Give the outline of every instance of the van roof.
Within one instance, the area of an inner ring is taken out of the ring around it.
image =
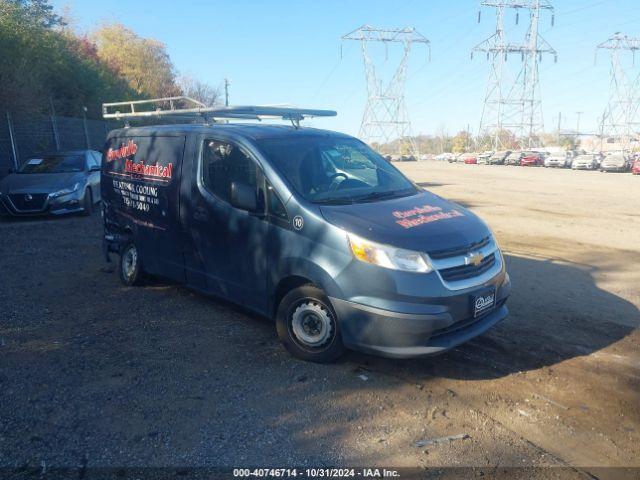
[[[307,127],[295,127],[287,125],[269,125],[250,123],[231,123],[227,124],[221,123],[216,123],[212,124],[178,124],[146,126],[122,128],[113,130],[109,133],[108,138],[119,136],[146,136],[168,134],[212,133],[222,131],[231,132],[240,136],[255,139],[297,136],[329,136],[350,138],[348,135],[338,132]]]

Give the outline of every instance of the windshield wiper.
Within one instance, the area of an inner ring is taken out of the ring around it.
[[[335,205],[339,205],[350,204],[354,203],[352,198],[348,197],[343,197],[345,198],[330,198],[314,200],[311,202],[317,204]]]
[[[373,200],[377,200],[387,198],[391,198],[403,196],[402,193],[405,192],[408,194],[410,193],[410,189],[403,189],[399,190],[395,190],[379,192],[372,192],[368,194],[362,196],[354,197],[353,200],[357,202],[358,201],[363,201],[365,202]]]

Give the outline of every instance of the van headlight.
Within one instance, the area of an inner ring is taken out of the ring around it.
[[[350,248],[355,258],[361,261],[372,264],[391,269],[411,272],[426,273],[431,272],[433,269],[426,255],[419,252],[412,251],[376,243],[368,240],[363,239],[348,232],[347,237]]]
[[[62,189],[51,194],[49,195],[53,198],[56,198],[65,195],[73,193],[80,189],[80,183],[76,183],[73,187],[67,188]]]

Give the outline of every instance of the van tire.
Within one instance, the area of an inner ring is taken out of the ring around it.
[[[122,283],[126,286],[137,286],[143,284],[144,274],[139,253],[134,243],[131,242],[125,245],[121,252],[119,262],[119,276]]]
[[[90,216],[92,214],[93,206],[93,199],[91,190],[87,188],[83,197],[83,210],[82,214],[86,216]]]
[[[294,289],[287,293],[279,304],[276,316],[276,327],[278,336],[286,349],[294,356],[302,360],[319,363],[329,363],[334,361],[344,353],[344,347],[340,332],[338,318],[329,300],[322,290],[310,284],[307,284]],[[310,327],[313,333],[308,335],[306,323],[311,323]],[[317,340],[319,342],[317,346],[310,345],[309,341],[313,342]]]

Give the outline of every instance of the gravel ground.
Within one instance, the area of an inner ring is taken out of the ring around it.
[[[359,465],[427,468],[462,466],[478,467],[477,474],[505,472],[523,478],[582,478],[587,475],[604,478],[639,472],[600,467],[640,467],[640,294],[640,178],[622,174],[416,162],[399,165],[412,178],[439,195],[458,201],[480,214],[492,226],[506,254],[514,286],[509,318],[484,336],[440,357],[396,362],[351,352],[335,365],[313,365],[293,359],[280,346],[271,322],[178,286],[156,282],[140,288],[123,288],[116,275],[105,270],[100,251],[99,217],[0,221],[0,407],[0,467],[198,467]],[[432,444],[427,441],[453,435],[455,439]]]

